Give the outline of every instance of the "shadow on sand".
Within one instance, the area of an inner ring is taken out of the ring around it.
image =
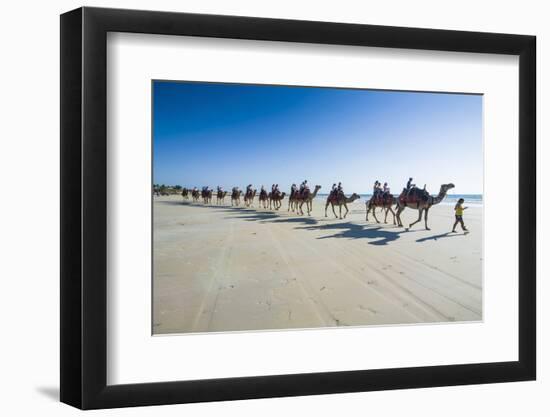
[[[241,219],[249,221],[259,221],[263,223],[271,222],[272,223],[295,223],[313,225],[319,223],[315,218],[297,215],[293,213],[289,213],[286,211],[264,211],[264,209],[260,209],[236,207],[227,207],[222,211],[233,213],[234,215],[225,218],[234,219]]]
[[[399,230],[384,228],[380,226],[372,226],[356,224],[348,221],[343,223],[338,223],[322,224],[314,226],[306,226],[299,229],[326,231],[336,230],[338,232],[327,236],[318,237],[318,239],[337,238],[360,239],[369,239],[373,241],[366,242],[373,245],[386,245],[400,238],[401,233],[412,233],[416,231]]]
[[[325,223],[332,220],[338,220],[330,217],[319,220],[313,217],[299,215],[285,210],[277,211],[255,207],[234,206],[206,205],[199,203],[193,203],[186,201],[159,201],[156,203],[172,205],[190,205],[198,207],[206,207],[233,214],[225,218],[230,219],[240,219],[248,221],[259,221],[262,223],[292,223],[306,226],[294,228],[298,230],[336,231],[335,233],[326,236],[318,237],[318,239],[338,238],[359,239],[369,239],[368,244],[381,246],[386,245],[400,238],[401,234],[424,231],[424,229],[406,230],[408,229],[382,227],[377,225],[363,225],[350,222]],[[450,232],[424,237],[415,240],[419,243],[456,236],[464,236],[461,234],[454,234]]]
[[[184,205],[194,205],[198,206],[198,204],[193,204],[189,201],[181,200],[178,201],[174,200],[154,200],[155,204],[170,205],[175,205],[179,206]]]
[[[420,243],[433,240],[435,241],[442,238],[447,238],[459,236],[464,236],[464,234],[463,234],[447,232],[441,234],[424,237],[416,240],[416,242]]]

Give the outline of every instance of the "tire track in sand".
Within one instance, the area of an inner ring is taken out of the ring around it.
[[[229,257],[234,239],[234,222],[230,222],[229,233],[222,245],[222,248],[216,264],[215,272],[212,276],[208,289],[204,296],[200,306],[196,314],[192,327],[192,332],[201,331],[208,331],[212,322],[218,300],[220,293],[220,281],[224,274],[227,274],[228,270],[227,266],[230,256]]]
[[[307,283],[303,275],[298,272],[296,268],[292,266],[287,252],[280,242],[275,236],[272,229],[273,225],[269,224],[268,230],[272,241],[276,249],[287,268],[290,273],[290,276],[296,277],[296,281],[304,299],[308,302],[310,308],[318,318],[320,323],[324,326],[334,325],[338,325],[339,321],[331,312],[329,308],[315,295],[315,293]],[[311,327],[316,327],[312,325]]]

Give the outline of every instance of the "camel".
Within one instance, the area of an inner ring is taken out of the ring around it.
[[[282,201],[284,198],[286,194],[285,192],[281,193],[282,192],[277,192],[275,193],[269,193],[268,197],[269,199],[269,208],[272,209],[272,205],[273,203],[273,208],[278,211],[282,205]]]
[[[293,213],[297,207],[297,201],[296,197],[298,193],[298,190],[296,189],[291,189],[289,196],[288,212],[289,211],[292,209]]]
[[[237,189],[238,188],[234,188],[232,191],[231,198],[231,205],[239,206],[240,204],[240,198],[242,194],[242,191]]]
[[[253,207],[253,201],[257,191],[258,190],[254,189],[249,191],[248,191],[245,193],[244,200],[246,207]]]
[[[308,215],[311,215],[312,207],[312,201],[316,196],[321,187],[320,185],[316,185],[313,193],[307,188],[301,193],[297,191],[294,198],[295,202],[294,203],[298,211],[299,209],[299,214],[304,215],[302,208],[303,205],[306,204],[306,208]]]
[[[198,202],[200,197],[200,192],[197,190],[192,190],[192,196],[193,202]]]
[[[183,188],[182,191],[181,196],[182,194],[183,199],[188,200],[189,198],[189,190],[187,188]]]
[[[398,203],[398,199],[393,196],[392,194],[388,194],[381,197],[375,198],[373,195],[370,200],[366,202],[366,221],[368,221],[368,215],[371,210],[374,218],[377,223],[380,223],[376,216],[375,211],[377,207],[381,207],[384,212],[385,209],[385,214],[384,223],[387,224],[387,217],[389,212],[391,212],[393,217],[393,224],[396,225],[396,214],[392,208],[392,206]]]
[[[262,188],[259,195],[259,203],[262,208],[267,209],[268,205],[268,200],[270,199],[271,193],[268,194],[266,190]]]
[[[440,203],[445,197],[448,191],[456,186],[451,183],[447,184],[442,184],[439,192],[437,196],[431,196],[426,192],[422,196],[423,190],[417,189],[412,189],[408,196],[405,188],[397,200],[397,211],[396,215],[399,227],[403,227],[400,216],[404,209],[408,207],[409,208],[418,210],[418,219],[409,225],[409,228],[421,221],[423,212],[424,214],[425,226],[426,230],[431,230],[428,226],[428,211],[432,206]]]
[[[347,197],[342,193],[338,195],[329,195],[327,198],[325,208],[325,217],[327,217],[327,209],[330,203],[333,212],[336,218],[338,218],[335,211],[334,207],[336,204],[339,208],[340,219],[342,219],[342,207],[343,205],[346,211],[343,217],[344,218],[346,217],[349,211],[347,204],[352,202],[360,198],[359,194],[354,193],[349,197]]]
[[[219,205],[224,204],[224,200],[226,196],[228,193],[227,191],[223,191],[219,190],[217,193],[217,198],[216,202],[218,206]]]
[[[203,203],[206,204],[211,204],[213,191],[209,189],[207,189],[202,191],[201,195],[203,199]]]

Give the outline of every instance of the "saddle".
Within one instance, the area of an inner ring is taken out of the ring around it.
[[[328,199],[330,203],[338,203],[338,201],[346,197],[342,191],[335,190],[330,192]]]
[[[381,192],[383,193],[378,193],[377,195],[372,197],[373,201],[375,205],[387,205],[387,204],[392,202],[393,198],[392,194],[385,192]]]
[[[427,202],[429,198],[429,194],[427,191],[415,187],[410,189],[409,191],[405,188],[399,198],[400,202],[405,203],[411,204],[415,204],[423,202]]]

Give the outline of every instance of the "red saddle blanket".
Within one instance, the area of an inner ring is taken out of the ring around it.
[[[375,205],[384,205],[391,204],[393,200],[393,195],[389,194],[380,194],[375,196],[374,197],[373,195],[372,200]]]
[[[338,201],[345,198],[345,195],[341,192],[331,192],[331,193],[328,197],[328,201],[335,204],[339,202]]]
[[[427,201],[429,198],[428,192],[421,189],[414,189],[407,192],[405,189],[402,193],[399,198],[400,203],[414,204]]]

